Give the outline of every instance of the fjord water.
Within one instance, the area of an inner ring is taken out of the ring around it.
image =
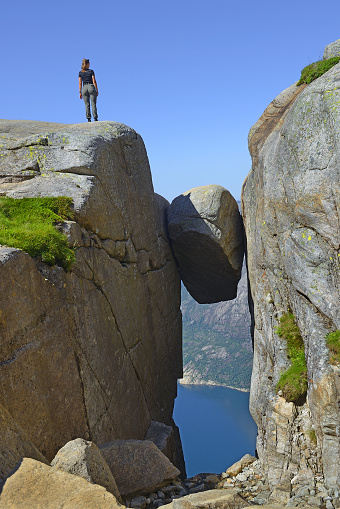
[[[180,430],[187,472],[187,476],[191,477],[199,473],[221,473],[247,453],[254,455],[257,428],[249,412],[249,393],[239,391],[225,387],[201,385],[178,385],[178,395],[175,402],[174,419]]]

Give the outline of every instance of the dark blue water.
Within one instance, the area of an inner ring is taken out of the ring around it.
[[[175,402],[174,419],[180,430],[188,477],[204,472],[221,473],[246,453],[255,454],[255,443],[257,428],[249,412],[249,394],[224,387],[197,385],[183,386],[178,383],[178,395]]]

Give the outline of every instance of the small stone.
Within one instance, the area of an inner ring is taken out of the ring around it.
[[[334,507],[331,501],[329,500],[327,500],[326,503],[326,509],[334,509]]]
[[[183,489],[179,492],[178,496],[179,494],[179,497],[182,497],[187,495],[188,494],[187,490]]]
[[[322,498],[326,498],[328,495],[328,493],[325,487],[323,486],[319,486],[318,491],[318,495],[324,497]]]
[[[166,486],[162,488],[162,492],[163,492],[165,496],[172,493],[172,492],[176,491],[177,488],[178,490],[177,486],[173,486],[169,485],[171,486]]]
[[[320,508],[324,505],[323,502],[323,498],[321,496],[317,495],[318,496],[310,497],[309,502],[310,505],[313,505]]]
[[[312,489],[311,491],[310,489],[310,494],[311,496],[315,496],[316,493],[314,489]]]
[[[228,478],[229,476],[230,475],[225,472],[221,472],[223,473],[221,475],[222,479]]]
[[[297,490],[295,494],[296,494],[296,496],[304,497],[308,497],[310,495],[310,491],[308,487],[303,486]]]
[[[293,496],[295,497],[290,498],[287,504],[286,503],[286,507],[296,507],[300,505],[303,501],[301,497],[297,496]]]
[[[178,483],[173,483],[173,487],[178,490],[180,491],[182,488],[183,490],[183,488],[182,484],[177,482]]]
[[[148,506],[151,502],[151,499],[150,498],[146,498],[146,503]]]
[[[164,501],[160,499],[156,499],[157,500],[154,500],[153,505],[156,509],[157,508],[161,506],[164,505]]]
[[[246,481],[248,478],[248,477],[245,473],[241,473],[237,475],[236,478],[237,481],[242,482]]]
[[[238,461],[228,468],[226,472],[230,475],[235,476],[241,472],[245,467],[250,465],[256,461],[256,458],[250,455],[251,454],[246,454]]]
[[[157,495],[159,499],[163,499],[165,498],[165,494],[161,491],[159,491],[158,490]]]
[[[201,477],[198,473],[198,475],[196,475],[189,479],[192,480],[190,481],[197,483],[195,482],[199,482],[201,481]]]
[[[234,487],[234,483],[230,480],[230,481],[228,480],[224,483],[223,488],[227,488]]]
[[[206,490],[204,483],[202,484],[201,484],[195,487],[190,490],[191,493],[198,493],[202,492]]]
[[[268,500],[270,493],[269,489],[260,493],[255,497],[254,496],[253,502],[258,505],[262,505],[266,503]]]
[[[217,484],[220,480],[219,476],[212,474],[205,476],[204,482],[208,483],[209,484]]]
[[[130,507],[132,508],[136,508],[143,509],[146,507],[147,501],[146,497],[142,496],[140,496],[133,498],[130,502]]]

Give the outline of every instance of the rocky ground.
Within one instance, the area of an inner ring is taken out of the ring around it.
[[[294,482],[294,478],[285,486],[281,486],[271,491],[265,479],[258,460],[240,470],[236,475],[231,475],[236,472],[230,471],[234,466],[220,474],[202,473],[181,481],[172,482],[158,491],[145,496],[140,496],[123,501],[127,507],[138,509],[154,509],[169,504],[182,497],[215,489],[236,491],[249,505],[281,508],[282,507],[293,507],[309,509],[319,508],[324,509],[340,508],[339,491],[327,490],[324,485],[322,476],[316,476],[313,484],[305,485]]]

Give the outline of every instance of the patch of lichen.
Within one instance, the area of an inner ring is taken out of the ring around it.
[[[313,445],[317,446],[317,438],[315,430],[312,428],[311,428],[307,430],[308,436]]]
[[[340,364],[340,332],[338,329],[337,331],[327,334],[326,339],[326,343],[329,349],[331,355],[330,356],[330,363],[334,365],[336,365]]]
[[[308,84],[316,79],[321,76],[335,65],[340,61],[340,57],[333,57],[326,60],[321,60],[311,64],[307,66],[301,71],[301,75],[300,79],[297,84],[298,86],[304,83]]]
[[[55,226],[59,223],[65,220],[72,220],[74,217],[74,212],[72,208],[72,199],[68,197],[52,197],[15,199],[13,198],[0,196],[0,244],[21,249],[33,257],[38,257],[44,262],[50,265],[58,264],[68,270],[75,261],[74,249],[69,248],[66,237],[62,232],[57,230]]]
[[[277,390],[281,390],[284,398],[288,401],[296,403],[307,393],[307,369],[305,357],[304,345],[299,328],[296,323],[294,315],[289,311],[280,317],[280,325],[277,327],[276,332],[278,336],[284,339],[287,345],[287,355],[292,365],[282,374],[277,385]]]

